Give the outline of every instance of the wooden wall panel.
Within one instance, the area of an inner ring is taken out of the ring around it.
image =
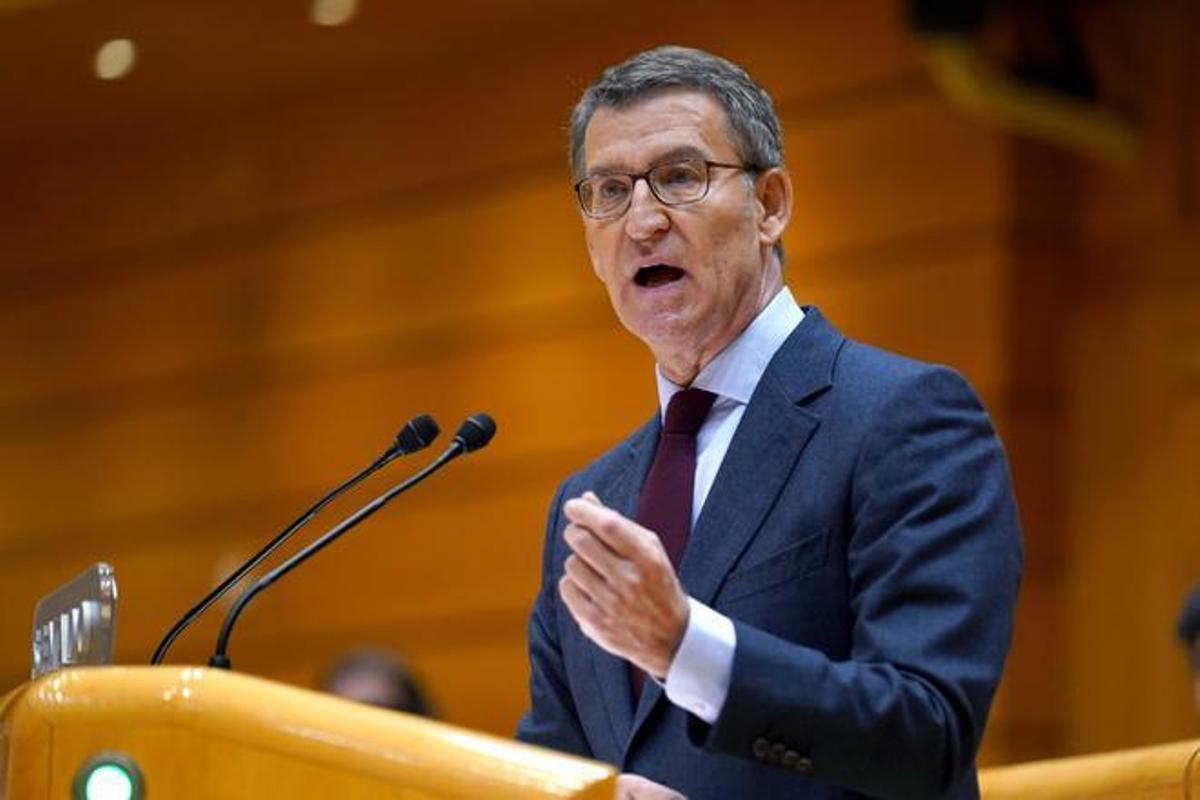
[[[1072,559],[1068,580],[1068,674],[1073,677],[1067,690],[1072,750],[1095,750],[1185,737],[1195,730],[1184,652],[1174,640],[1173,627],[1182,599],[1200,577],[1200,519],[1196,505],[1197,385],[1176,359],[1184,331],[1195,332],[1200,285],[1193,285],[1184,296],[1191,301],[1185,312],[1178,296],[1125,294],[1121,308],[1090,309],[1074,344],[1078,352],[1072,420],[1075,463],[1079,464],[1070,488]]]
[[[1081,172],[1077,220],[1084,242],[1076,256],[1082,268],[1073,296],[1076,323],[1070,327],[1067,407],[1064,416],[1069,446],[1065,490],[1064,633],[1064,717],[1068,749],[1078,751],[1130,746],[1194,735],[1195,724],[1183,650],[1174,642],[1173,625],[1185,594],[1200,578],[1200,517],[1197,508],[1196,374],[1189,355],[1195,352],[1200,308],[1200,225],[1194,201],[1200,186],[1193,166],[1199,150],[1194,94],[1200,72],[1195,31],[1200,29],[1200,10],[1193,4],[1162,2],[1135,8],[1109,9],[1109,36],[1117,29],[1131,55],[1129,71],[1140,79],[1138,97],[1148,144],[1146,161],[1124,172],[1092,168]]]
[[[0,321],[9,379],[0,384],[0,415],[15,408],[42,415],[46,394],[110,386],[157,377],[178,381],[181,370],[201,371],[239,358],[321,358],[315,347],[378,348],[372,339],[386,335],[413,335],[415,326],[449,325],[485,312],[497,320],[563,302],[565,294],[596,299],[571,203],[559,179],[517,179],[517,187],[454,192],[436,204],[413,210],[402,204],[370,212],[364,219],[334,220],[287,233],[263,230],[252,243],[237,239],[196,252],[152,249],[139,256],[146,268],[106,286],[82,292],[70,288],[40,301],[17,306]],[[999,217],[1001,195],[995,188],[1000,149],[994,141],[974,134],[923,91],[883,110],[798,130],[794,147],[800,207],[788,244],[792,260],[803,275],[888,268],[898,250],[925,247],[922,257],[933,257],[960,238],[978,242]],[[902,169],[863,169],[861,153],[871,151],[879,127],[908,132],[891,140],[891,161],[900,165],[920,162],[924,147],[942,154],[925,180],[939,190],[927,196],[911,191],[919,175]],[[536,220],[539,236],[529,237],[530,220]]]
[[[1,411],[0,424],[8,424],[12,463],[26,462],[38,450],[59,451],[39,430],[67,439],[76,437],[78,424],[94,425],[101,440],[85,440],[77,459],[99,452],[126,459],[119,441],[160,441],[151,424],[191,438],[154,446],[189,455],[199,475],[208,470],[201,448],[216,449],[211,464],[223,459],[218,431],[239,442],[252,428],[263,439],[295,436],[287,426],[259,427],[261,418],[306,420],[305,410],[322,408],[319,397],[292,414],[277,407],[270,393],[284,398],[310,382],[382,370],[394,377],[393,388],[444,384],[463,394],[466,373],[491,374],[485,366],[432,363],[439,357],[489,349],[513,334],[513,318],[540,320],[516,338],[564,335],[580,326],[613,328],[582,258],[573,211],[564,213],[561,186],[535,185],[471,204],[341,226],[277,242],[271,237],[249,251],[235,250],[215,263],[187,254],[179,267],[116,285],[108,290],[30,304],[2,323],[17,330],[5,338],[17,351],[48,349],[48,358],[35,358],[7,385],[16,396]],[[936,245],[905,262],[894,255],[862,254],[842,266],[805,258],[805,247],[857,253],[867,232],[905,230],[938,242],[939,206],[904,203],[913,176],[876,171],[873,185],[826,166],[825,195],[834,197],[836,185],[866,186],[855,204],[879,222],[863,227],[843,226],[841,239],[794,233],[800,297],[808,293],[804,270],[850,286],[877,273],[894,284],[878,297],[894,297],[911,270],[929,275]],[[968,136],[959,134],[968,147],[947,150],[944,138],[933,143],[946,157],[940,160],[947,178],[968,173],[978,201],[959,204],[981,226],[994,213],[996,201],[977,187],[979,153]],[[869,150],[871,125],[852,118],[853,125],[824,126],[823,139],[808,147],[804,164],[854,164],[844,153],[850,142]],[[906,118],[914,134],[892,139],[916,152],[947,114],[923,96]],[[240,467],[204,487],[209,497],[235,497],[265,465],[239,459]],[[875,310],[850,332],[883,342],[907,325],[878,329],[890,317]],[[418,251],[424,242],[439,242],[429,260],[396,268],[391,254]],[[121,482],[120,461],[106,469],[107,477],[157,496],[161,490],[135,473]],[[550,234],[527,247],[524,220],[550,216]],[[987,315],[968,312],[960,320],[981,330],[955,344],[986,343]],[[35,491],[13,496],[23,519],[47,499]],[[913,353],[961,364],[967,355],[943,352],[930,340]],[[470,291],[452,292],[453,305],[445,304],[446,276],[470,275]],[[460,327],[479,339],[439,353]],[[124,490],[111,495],[114,502],[154,503]],[[963,306],[948,302],[941,312],[965,311],[988,294],[985,290]],[[912,284],[913,301],[938,296],[925,285]],[[408,376],[400,369],[406,360],[420,361],[423,371]],[[85,513],[102,518],[115,512],[90,504]],[[971,270],[943,260],[946,276]],[[162,463],[130,467],[161,475]],[[321,396],[347,402],[350,396],[333,389]],[[293,467],[290,475],[308,485],[310,477]],[[988,248],[986,234],[966,246]],[[362,393],[389,396],[386,385]],[[245,392],[255,399],[253,405],[237,404]],[[71,524],[71,520],[51,517],[47,525]],[[328,453],[322,450],[308,462],[316,466]],[[527,362],[523,355],[501,369]],[[955,263],[965,254],[958,242]]]
[[[450,433],[465,413],[483,406],[491,408],[504,426],[494,450],[506,458],[525,457],[561,448],[601,445],[648,414],[654,403],[650,362],[623,336],[604,330],[489,351],[488,347],[442,362],[421,361],[389,371],[377,368],[300,386],[281,383],[232,402],[221,396],[151,413],[130,415],[77,430],[48,431],[40,436],[6,441],[1,451],[9,463],[30,465],[20,489],[4,496],[4,512],[11,518],[37,522],[35,530],[76,527],[90,520],[99,523],[139,512],[149,514],[237,501],[330,482],[331,459],[349,466],[367,461],[387,444],[402,419],[426,407],[436,409]],[[88,494],[74,496],[81,508],[62,502],[62,487],[33,480],[33,473],[43,473],[53,465],[71,480],[76,490],[90,487]],[[529,397],[526,387],[538,378],[560,384],[559,391]],[[596,414],[596,422],[582,426],[564,406],[568,401]],[[578,363],[592,363],[594,380],[580,380]]]
[[[553,306],[591,288],[584,250],[577,233],[577,217],[560,185],[517,180],[517,186],[501,191],[460,192],[416,210],[404,206],[358,219],[326,222],[286,232],[259,230],[251,242],[234,238],[197,250],[152,249],[139,257],[145,268],[101,287],[65,291],[15,308],[2,319],[6,369],[23,369],[4,382],[0,400],[10,402],[91,387],[105,387],[161,375],[177,378],[180,373],[249,358],[302,359],[322,348],[371,348],[373,338],[420,335],[420,329],[468,324],[479,316],[501,321],[539,307]],[[531,220],[537,220],[539,236],[529,237]]]
[[[839,268],[866,268],[877,262],[877,255],[932,240],[943,246],[960,236],[977,236],[1000,221],[1008,209],[1003,183],[1005,152],[1001,138],[958,114],[928,88],[916,88],[896,95],[880,97],[864,107],[807,123],[784,116],[789,164],[795,186],[796,208],[786,241],[790,257],[801,261],[839,259]]]
[[[207,14],[129,2],[145,40],[163,37],[168,47],[134,82],[100,86],[58,59],[75,56],[88,33],[103,36],[97,10],[51,6],[0,27],[0,49],[15,61],[53,58],[36,94],[23,81],[0,85],[1,97],[22,93],[23,125],[0,131],[0,142],[53,150],[54,159],[12,159],[6,180],[27,200],[0,220],[13,268],[38,264],[37,274],[58,260],[87,259],[155,241],[198,242],[242,228],[285,223],[300,211],[328,215],[347,202],[435,192],[451,178],[520,164],[564,175],[563,124],[581,88],[614,59],[664,41],[689,42],[743,60],[772,90],[781,109],[821,115],[862,107],[920,80],[913,45],[897,22],[894,5],[882,1],[845,7],[812,1],[782,8],[768,0],[741,3],[733,20],[725,3],[672,0],[637,9],[638,25],[628,24],[632,7],[587,2],[565,9],[543,0],[518,4],[482,2],[415,8],[373,5],[361,23],[335,32],[345,44],[336,49],[311,26],[293,30],[298,10],[292,3],[273,0],[231,27],[229,9]],[[198,73],[193,50],[177,41],[184,29],[188,40],[222,42],[225,57]],[[264,51],[254,32],[272,12],[287,44]],[[48,214],[68,221],[76,236],[63,236],[44,222]],[[416,46],[413,30],[438,30],[437,35]],[[63,39],[61,52],[45,46],[52,30]],[[765,28],[750,22],[761,13],[777,22]],[[69,265],[53,276],[59,283],[76,271]],[[279,87],[288,67],[294,71],[287,92]],[[45,278],[23,268],[29,280],[44,284]],[[374,63],[358,54],[376,52]],[[63,120],[73,112],[84,120]]]
[[[996,251],[988,252],[986,239],[967,251],[955,252],[953,256],[914,262],[898,259],[887,268],[838,280],[812,281],[801,294],[814,297],[828,316],[849,335],[917,358],[952,365],[966,376],[991,404],[998,405],[1006,375],[1000,336],[1006,300],[1006,260]],[[913,320],[937,320],[938,326],[914,325]],[[945,336],[944,330],[954,330],[954,337]]]

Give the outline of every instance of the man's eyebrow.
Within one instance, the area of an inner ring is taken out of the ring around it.
[[[682,145],[671,149],[655,157],[645,169],[650,169],[658,165],[689,159],[707,160],[710,155],[695,145]],[[629,174],[634,171],[619,165],[601,164],[586,172],[588,177],[612,174]]]
[[[674,148],[661,155],[652,162],[651,167],[661,164],[674,162],[687,159],[695,159],[704,160],[708,159],[709,154],[694,145],[687,145]]]

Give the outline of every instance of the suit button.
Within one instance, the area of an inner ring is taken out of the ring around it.
[[[794,769],[797,773],[805,774],[811,772],[813,768],[813,763],[810,757],[798,757]]]
[[[781,743],[776,743],[771,746],[767,756],[768,763],[779,765],[780,764],[786,751],[786,747]]]
[[[770,742],[763,737],[759,737],[754,741],[752,751],[755,758],[761,761],[766,759],[768,753],[770,748]]]
[[[787,750],[784,755],[781,764],[785,769],[795,769],[800,757],[798,753],[794,750]]]

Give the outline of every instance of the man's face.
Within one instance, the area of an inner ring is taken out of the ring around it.
[[[769,215],[745,172],[732,169],[712,168],[708,195],[697,203],[667,207],[653,196],[645,180],[637,180],[629,209],[620,217],[598,220],[585,217],[586,242],[594,270],[605,285],[614,308],[623,325],[651,348],[670,378],[691,380],[695,370],[671,371],[671,363],[694,361],[696,370],[725,346],[757,314],[782,283],[778,267],[768,268],[770,249],[783,226],[765,220]],[[737,165],[741,160],[729,137],[727,118],[722,106],[707,93],[693,90],[664,90],[624,108],[599,107],[587,125],[584,152],[584,175],[608,172],[640,173],[658,164],[689,157]]]

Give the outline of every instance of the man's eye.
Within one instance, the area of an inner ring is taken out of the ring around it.
[[[699,171],[693,164],[677,164],[666,167],[660,177],[662,184],[670,186],[684,186],[693,185],[702,180]]]
[[[619,179],[610,178],[608,179],[599,179],[596,183],[595,190],[597,198],[606,202],[620,199],[624,197],[628,190],[625,182]]]

